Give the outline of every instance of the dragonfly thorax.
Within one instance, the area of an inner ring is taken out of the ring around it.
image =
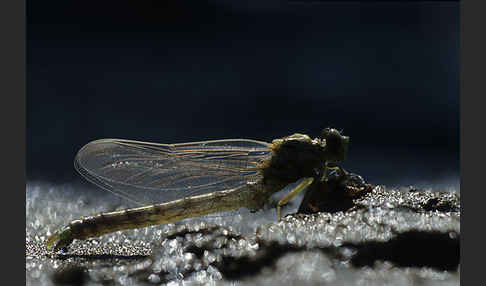
[[[316,177],[325,165],[326,159],[325,141],[317,138],[312,140],[308,135],[299,134],[295,134],[290,136],[274,140],[269,148],[272,150],[272,156],[261,164],[260,167],[265,181],[269,180],[284,183],[289,183],[294,182],[303,177]]]

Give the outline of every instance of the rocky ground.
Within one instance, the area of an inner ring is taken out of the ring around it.
[[[457,192],[433,192],[410,187],[398,189],[367,185],[359,176],[351,176],[341,180],[335,175],[328,183],[317,184],[309,189],[299,207],[280,221],[265,214],[242,212],[230,215],[197,220],[188,220],[180,223],[115,233],[87,241],[75,241],[66,253],[51,253],[45,247],[46,236],[70,220],[92,213],[121,207],[115,203],[111,206],[102,205],[91,195],[80,196],[68,186],[28,185],[26,197],[26,285],[96,285],[223,284],[262,285],[320,285],[324,284],[341,285],[460,285],[460,198]]]

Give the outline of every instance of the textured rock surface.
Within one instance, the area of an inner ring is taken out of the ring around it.
[[[26,198],[26,277],[28,285],[51,285],[59,284],[82,285],[153,285],[165,283],[175,285],[185,282],[226,284],[236,281],[244,285],[294,285],[298,282],[313,285],[328,283],[337,285],[459,285],[460,200],[457,193],[424,191],[411,188],[389,189],[380,186],[368,189],[358,196],[352,196],[352,205],[344,204],[344,209],[314,214],[297,214],[285,216],[279,223],[275,218],[274,210],[256,213],[241,212],[235,215],[191,220],[180,223],[115,233],[88,241],[75,241],[67,253],[55,254],[48,252],[45,246],[46,235],[67,222],[80,216],[123,207],[115,202],[108,206],[98,202],[114,201],[107,194],[84,192],[82,197],[69,186],[49,186],[45,184],[28,184]]]

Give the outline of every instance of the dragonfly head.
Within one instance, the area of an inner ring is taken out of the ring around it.
[[[339,162],[344,161],[348,149],[349,141],[349,136],[344,136],[337,130],[333,128],[325,128],[321,134],[321,139],[323,143],[325,149],[326,157],[326,161],[330,163],[335,163]]]

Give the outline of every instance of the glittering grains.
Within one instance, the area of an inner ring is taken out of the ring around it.
[[[392,189],[377,187],[364,196],[355,200],[356,208],[332,213],[305,214],[288,215],[278,222],[273,218],[265,220],[263,213],[257,213],[246,221],[241,217],[209,219],[205,221],[191,221],[130,231],[119,232],[85,242],[74,242],[70,251],[60,255],[49,252],[45,249],[45,240],[48,232],[53,230],[68,217],[76,217],[101,210],[106,207],[88,203],[82,207],[67,200],[63,201],[59,193],[69,193],[69,187],[28,186],[26,201],[26,285],[53,285],[55,281],[82,281],[90,285],[174,285],[231,284],[235,280],[242,285],[296,285],[300,284],[371,285],[459,285],[458,265],[451,259],[460,239],[460,199],[456,193],[438,193]],[[413,252],[414,246],[423,241],[430,249],[436,243],[447,256],[448,270],[438,270],[427,251]],[[386,257],[387,252],[395,252],[403,245],[414,253],[410,262],[426,266],[399,266],[408,263],[407,257]],[[241,275],[236,279],[228,279],[228,269]],[[225,268],[219,265],[227,261],[232,261],[228,265],[235,268]],[[365,259],[360,262],[355,259],[364,255]],[[366,255],[367,251],[374,253],[376,257]],[[53,201],[40,200],[45,196]],[[353,266],[362,262],[363,266]]]

